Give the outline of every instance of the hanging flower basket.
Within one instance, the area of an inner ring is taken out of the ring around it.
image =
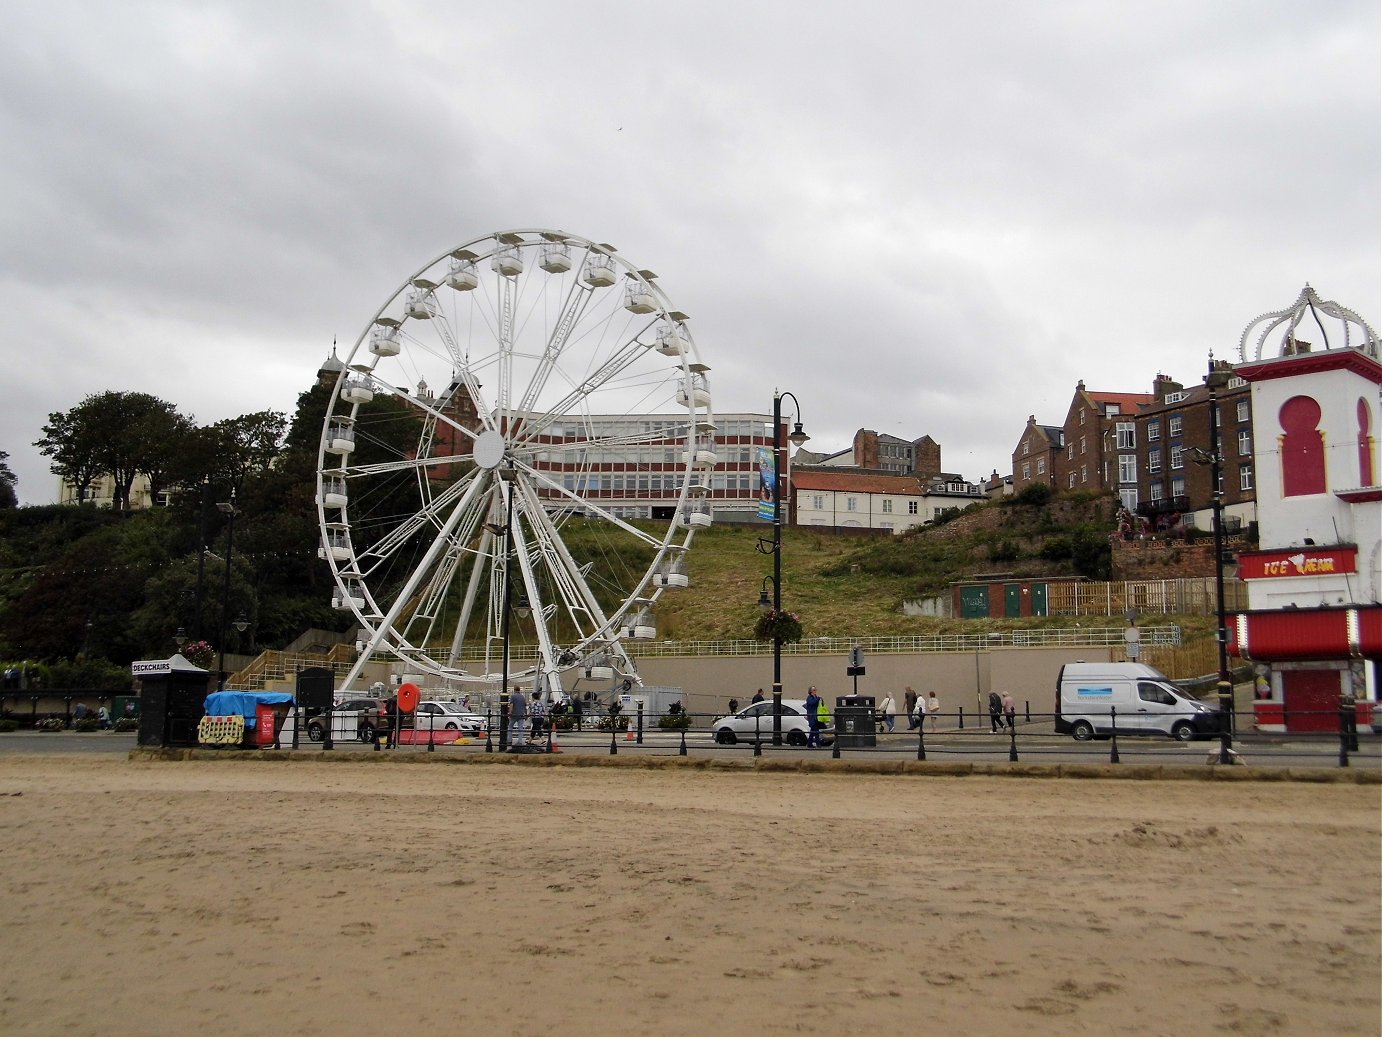
[[[781,644],[795,643],[801,641],[803,636],[803,628],[798,614],[787,612],[778,612],[770,609],[759,616],[754,629],[754,639],[761,641],[775,641]]]
[[[186,643],[182,648],[180,653],[187,661],[200,668],[207,669],[211,666],[215,656],[212,646],[203,640]]]

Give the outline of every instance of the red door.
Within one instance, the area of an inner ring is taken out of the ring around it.
[[[1304,670],[1282,672],[1286,726],[1289,732],[1337,732],[1339,728],[1340,682],[1341,672],[1333,670]]]

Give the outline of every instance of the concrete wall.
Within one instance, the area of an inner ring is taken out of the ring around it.
[[[1065,647],[1041,648],[996,648],[975,653],[875,654],[865,656],[866,675],[858,679],[858,692],[880,699],[890,691],[901,709],[908,684],[923,696],[935,690],[946,714],[963,708],[967,716],[977,710],[987,714],[986,700],[989,690],[1010,691],[1021,707],[1029,699],[1033,712],[1050,713],[1054,708],[1055,684],[1060,667],[1070,661],[1112,661],[1109,647]],[[731,696],[743,707],[760,686],[768,697],[772,689],[772,660],[770,655],[747,657],[648,657],[638,659],[640,675],[650,685],[681,687],[686,691],[685,706],[691,714],[724,714]],[[854,693],[854,679],[846,676],[847,658],[843,655],[785,655],[782,660],[784,698],[804,698],[808,687],[814,684],[832,705],[837,696]]]

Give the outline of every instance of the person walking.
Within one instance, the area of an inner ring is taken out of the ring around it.
[[[759,688],[755,694],[751,699],[751,703],[758,703],[764,701],[764,692],[762,688]]]
[[[809,733],[808,732],[807,748],[817,748],[821,746],[820,738],[821,726],[819,713],[822,701],[815,687],[811,686],[808,691],[805,701],[805,707]]]
[[[737,698],[730,698],[728,701],[728,711],[729,715],[734,715],[738,713],[739,709],[739,704]]]
[[[999,693],[991,690],[988,697],[988,707],[991,723],[991,733],[1000,733],[1003,725],[1002,719],[1003,707],[1002,699]]]
[[[541,696],[541,692],[535,691],[532,696],[532,703],[530,707],[531,720],[529,741],[541,739],[544,733],[547,714],[547,710]]]
[[[926,713],[930,720],[930,729],[934,732],[937,728],[941,704],[935,692],[931,691],[928,695],[925,705]]]
[[[1015,718],[1016,706],[1014,698],[1010,693],[1005,691],[1002,695],[1003,712],[1006,724],[1009,731],[1015,730]]]
[[[906,711],[908,720],[909,730],[914,730],[920,725],[920,721],[918,717],[918,695],[911,686],[906,686],[904,698]]]
[[[582,731],[582,715],[583,711],[582,700],[578,697],[573,697],[571,705],[574,727],[576,731]]]
[[[528,711],[527,700],[518,687],[514,686],[511,691],[510,700],[510,745],[509,752],[518,751],[526,742],[528,731]]]
[[[888,733],[892,733],[894,729],[895,719],[895,701],[889,692],[888,692],[879,708],[879,714]]]

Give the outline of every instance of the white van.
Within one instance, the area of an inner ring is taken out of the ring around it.
[[[1055,731],[1082,741],[1117,730],[1118,734],[1161,734],[1185,741],[1220,732],[1222,720],[1220,711],[1186,695],[1164,675],[1152,667],[1137,663],[1077,663],[1064,664],[1058,677],[1056,702]]]

